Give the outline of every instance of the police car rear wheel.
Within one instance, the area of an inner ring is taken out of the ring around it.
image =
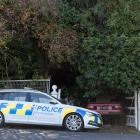
[[[83,129],[83,125],[84,125],[82,117],[78,114],[76,113],[71,113],[73,114],[69,114],[65,119],[65,120],[64,124],[66,129],[70,131],[79,131]]]
[[[4,117],[2,113],[0,111],[0,127],[4,126]]]

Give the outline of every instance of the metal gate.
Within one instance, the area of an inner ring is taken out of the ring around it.
[[[126,97],[126,125],[129,126],[134,126],[135,127],[136,126],[135,121],[135,96],[133,93],[133,95]]]
[[[4,80],[0,81],[0,89],[5,89],[7,88],[10,89],[8,88],[13,89],[21,89],[25,88],[25,87],[34,89],[49,93],[50,93],[50,79],[42,79],[38,80]]]

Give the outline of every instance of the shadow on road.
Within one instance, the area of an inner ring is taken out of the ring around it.
[[[8,125],[7,125],[3,128],[5,128],[9,129],[7,128],[12,129],[25,129],[28,130],[26,129],[31,130],[33,129],[34,130],[56,130],[54,131],[58,130],[61,131],[65,129],[61,127],[51,126],[47,126],[33,125],[22,125],[14,124],[10,124]]]
[[[119,133],[114,133],[114,134],[110,132],[102,132],[102,130],[99,131],[95,130],[86,130],[86,132],[70,132],[65,130],[60,127],[40,126],[30,125],[8,125],[3,128],[0,129],[0,140],[55,140],[53,139],[62,140],[92,140],[90,139],[99,140],[133,140],[131,139],[139,140],[140,136],[139,134],[132,134],[134,135]]]

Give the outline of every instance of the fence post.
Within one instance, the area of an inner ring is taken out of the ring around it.
[[[138,98],[137,105],[138,103],[137,108],[138,108],[137,111],[137,120],[138,126],[137,124],[138,128],[138,131],[140,131],[140,89],[138,92]]]
[[[135,100],[135,126],[137,130],[138,128],[138,107],[137,109],[138,105],[138,93],[139,92],[135,91],[135,96],[134,94]]]

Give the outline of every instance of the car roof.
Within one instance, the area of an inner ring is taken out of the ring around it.
[[[0,89],[0,92],[35,92],[42,93],[40,91],[32,89],[26,88],[24,89]]]

